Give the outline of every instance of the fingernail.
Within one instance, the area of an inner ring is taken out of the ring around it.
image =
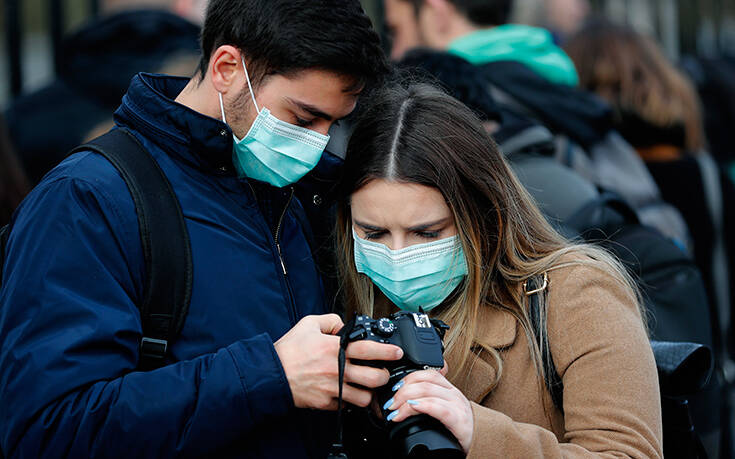
[[[392,391],[395,392],[400,389],[404,385],[404,381],[402,380],[401,380],[393,386]]]
[[[396,351],[396,356],[398,359],[402,358],[403,354],[403,350],[400,348],[399,347]]]
[[[392,412],[387,416],[386,420],[388,421],[392,421],[399,413],[399,410],[397,410]]]
[[[388,410],[392,405],[394,401],[394,398],[390,398],[383,406],[383,410]]]
[[[407,403],[411,405],[415,405],[414,406],[419,404],[419,402],[414,400],[407,400]],[[392,398],[391,401],[393,400]]]

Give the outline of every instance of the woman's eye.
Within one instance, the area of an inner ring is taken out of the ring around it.
[[[372,232],[370,233],[365,233],[365,239],[367,240],[371,240],[378,239],[384,235],[386,233],[382,232]]]
[[[438,237],[439,235],[439,231],[428,232],[426,231],[422,231],[416,233],[419,237],[427,239],[434,239]]]

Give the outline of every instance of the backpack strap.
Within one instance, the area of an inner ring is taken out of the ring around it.
[[[5,255],[5,250],[9,236],[10,232],[10,223],[0,228],[0,286],[2,285],[4,261]]]
[[[158,164],[134,135],[124,128],[117,128],[75,149],[70,152],[92,151],[103,156],[118,170],[128,187],[134,202],[137,215],[147,276],[145,280],[143,302],[139,305],[143,334],[140,344],[140,357],[138,369],[149,370],[162,366],[170,343],[181,331],[189,308],[193,279],[192,257],[189,236],[179,202],[170,183]]]
[[[546,311],[542,311],[542,307],[540,304],[541,293],[548,287],[548,276],[546,272],[542,275],[533,277],[527,280],[524,284],[525,293],[528,299],[528,311],[529,317],[538,348],[542,353],[541,357],[545,376],[545,384],[551,396],[554,406],[563,413],[563,382],[557,371],[553,361],[548,340],[543,338],[541,327],[542,325],[542,314],[546,315]],[[547,323],[544,317],[543,324]]]

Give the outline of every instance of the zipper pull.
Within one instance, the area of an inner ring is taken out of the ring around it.
[[[281,249],[280,243],[276,243],[277,250],[278,252],[279,258],[284,276],[288,275],[288,273],[283,257]]]

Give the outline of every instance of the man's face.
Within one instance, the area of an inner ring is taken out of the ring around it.
[[[325,135],[333,124],[348,115],[354,110],[360,90],[346,91],[352,83],[351,79],[328,71],[308,69],[289,76],[275,75],[265,78],[255,90],[255,97],[259,109],[266,108],[279,120],[309,129]],[[247,86],[246,84],[235,102],[228,108],[226,107],[228,122],[238,138],[244,138],[257,115]]]
[[[396,60],[400,60],[406,52],[412,49],[424,45],[419,28],[416,12],[412,3],[407,0],[385,0],[385,8],[386,24],[392,39],[391,59]]]

